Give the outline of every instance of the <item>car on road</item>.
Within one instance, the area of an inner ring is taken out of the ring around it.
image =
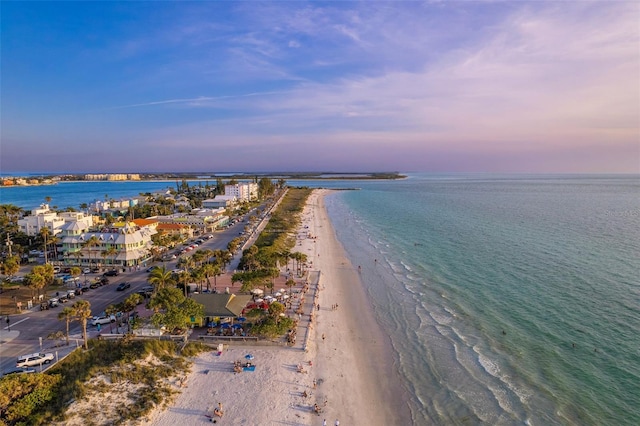
[[[17,357],[16,368],[38,366],[36,365],[47,364],[54,360],[54,353],[34,353]]]
[[[83,271],[84,274],[88,274],[91,273],[91,269],[89,268],[84,268]]]
[[[59,306],[60,301],[59,300],[58,298],[50,298],[48,301],[48,307],[52,308],[55,307]]]
[[[130,283],[128,282],[122,282],[117,286],[116,291],[123,291],[131,287]]]
[[[104,273],[103,276],[118,276],[119,274],[119,273],[115,268]]]
[[[90,289],[95,289],[101,286],[102,284],[98,281],[91,283],[89,286]]]
[[[90,321],[90,325],[95,326],[99,324],[106,324],[111,323],[116,321],[116,319],[115,315],[111,315],[107,316],[94,316],[92,320]]]
[[[25,368],[17,367],[5,371],[2,375],[2,377],[14,374],[35,373],[36,371],[35,369],[26,367]]]

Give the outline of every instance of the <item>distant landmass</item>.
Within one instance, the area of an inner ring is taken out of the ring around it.
[[[92,174],[88,173],[80,174],[27,174],[23,176],[6,176],[0,179],[0,186],[12,186],[33,185],[54,184],[61,181],[94,181],[105,180],[114,181],[141,180],[145,181],[162,180],[202,180],[223,179],[228,180],[233,179],[240,180],[255,179],[267,177],[272,179],[319,180],[358,180],[403,179],[407,177],[397,172],[271,172],[249,173],[240,172],[232,173],[211,173],[199,171],[201,172],[174,172],[152,173],[110,173]]]

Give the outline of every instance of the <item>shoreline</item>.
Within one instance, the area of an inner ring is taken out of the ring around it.
[[[211,423],[209,416],[215,407],[222,403],[224,416],[215,420],[224,425],[257,424],[319,425],[325,420],[332,426],[337,419],[343,425],[377,425],[412,424],[409,408],[395,371],[390,340],[375,320],[373,309],[358,275],[337,238],[324,204],[324,198],[331,190],[317,189],[312,192],[302,213],[302,219],[297,235],[296,247],[291,250],[306,253],[312,270],[321,272],[318,285],[307,297],[313,298],[316,308],[303,316],[312,315],[311,325],[304,331],[308,338],[303,350],[299,347],[229,346],[219,356],[212,350],[193,358],[193,365],[185,380],[185,388],[168,407],[156,409],[142,424],[146,426],[172,426],[180,423],[194,425]],[[234,374],[230,367],[249,353],[254,356],[257,371]],[[322,411],[314,414],[313,405],[318,404]],[[303,365],[304,373],[297,372],[297,365]]]

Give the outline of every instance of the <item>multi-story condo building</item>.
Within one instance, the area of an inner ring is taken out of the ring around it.
[[[60,232],[60,228],[64,225],[65,219],[59,216],[55,211],[51,211],[48,204],[41,204],[38,208],[32,209],[30,215],[24,217],[17,222],[20,231],[30,236],[36,236],[45,227],[49,229],[52,235],[54,235]]]
[[[230,195],[236,197],[238,201],[250,201],[256,199],[258,195],[258,185],[253,182],[244,182],[233,185],[225,185],[225,195],[229,196]]]

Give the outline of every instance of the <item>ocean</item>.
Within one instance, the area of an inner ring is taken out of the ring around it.
[[[450,176],[412,175],[404,181],[360,182],[361,191],[342,191],[327,198],[327,206],[337,234],[354,265],[361,265],[364,284],[373,302],[378,319],[392,340],[398,369],[409,392],[414,425],[520,425],[639,425],[640,419],[640,180],[637,176]]]
[[[397,370],[411,398],[409,403],[414,425],[640,425],[640,176],[444,175],[410,174],[408,179],[396,181],[289,181],[289,185],[360,188],[353,191],[337,191],[325,200],[338,237],[354,265],[360,265],[363,282],[375,308],[376,316],[392,342]],[[31,209],[51,196],[51,205],[79,207],[82,202],[135,195],[174,186],[175,182],[81,182],[39,187],[0,188],[0,202]]]

